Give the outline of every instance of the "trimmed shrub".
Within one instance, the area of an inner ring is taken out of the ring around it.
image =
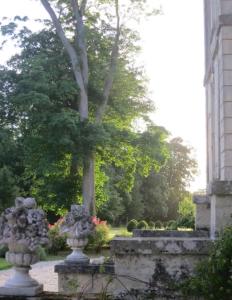
[[[129,221],[127,225],[127,230],[128,232],[132,232],[133,230],[137,228],[138,224],[138,221],[134,219],[133,219]]]
[[[110,231],[108,226],[105,222],[97,225],[96,225],[94,234],[89,237],[89,241],[87,247],[89,249],[91,249],[95,251],[100,251],[103,246],[107,245],[107,244],[109,241],[109,235]]]
[[[180,227],[185,228],[189,228],[194,229],[195,225],[195,220],[194,216],[190,215],[191,216],[180,216],[177,221],[177,226]]]
[[[137,228],[138,229],[148,229],[149,228],[148,223],[144,220],[142,220],[138,223]]]
[[[177,221],[173,220],[169,220],[171,221],[168,221],[166,226],[168,230],[177,230],[178,226]]]
[[[155,228],[157,229],[161,229],[163,227],[163,223],[162,222],[158,220],[158,221],[155,222]]]
[[[149,221],[148,224],[150,229],[155,229],[155,222],[151,221]]]

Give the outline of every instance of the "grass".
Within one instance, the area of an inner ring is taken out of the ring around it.
[[[110,240],[114,238],[115,236],[130,237],[132,236],[132,233],[128,232],[126,228],[127,227],[121,227],[113,228],[115,227],[110,227],[110,231],[109,238]]]
[[[69,253],[68,251],[66,255],[64,254],[59,254],[55,255],[54,253],[54,255],[50,254],[48,254],[45,260],[46,261],[53,261],[60,260],[64,260],[67,255],[70,254],[71,251],[71,249]]]
[[[4,270],[8,269],[12,267],[12,265],[7,262],[4,258],[0,258],[0,270]]]

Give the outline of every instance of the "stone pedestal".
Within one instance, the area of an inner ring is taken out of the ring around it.
[[[90,263],[86,265],[79,265],[63,263],[55,266],[55,272],[58,273],[58,292],[68,295],[77,295],[81,294],[86,295],[91,295],[92,298],[94,294],[95,295],[100,295],[105,289],[106,292],[111,294],[113,289],[113,284],[112,279],[114,276],[114,264]]]
[[[226,227],[232,224],[232,181],[214,181],[208,188],[208,192],[210,196],[211,200],[211,238],[213,238],[214,239],[217,235],[221,231]]]
[[[204,195],[194,195],[193,198],[193,202],[194,202],[196,206],[195,223],[195,229],[198,230],[204,230],[209,231],[210,229],[210,199],[208,196]]]
[[[73,238],[68,238],[67,241],[67,243],[73,251],[71,254],[66,257],[65,261],[66,263],[75,264],[79,264],[84,265],[88,264],[90,260],[88,256],[83,253],[82,250],[87,244],[88,243],[88,239],[87,238],[83,239]]]
[[[38,261],[37,255],[30,253],[18,253],[6,252],[6,260],[10,263],[14,265],[14,273],[12,277],[5,283],[3,287],[0,288],[0,295],[12,295],[35,296],[39,294],[43,291],[43,285],[40,284],[30,276],[29,272],[31,268],[30,265]]]

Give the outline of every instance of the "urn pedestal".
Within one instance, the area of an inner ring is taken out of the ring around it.
[[[43,291],[43,285],[40,284],[30,276],[29,271],[31,268],[31,264],[35,263],[39,260],[37,255],[33,253],[22,253],[6,252],[6,260],[14,266],[14,273],[12,277],[8,280],[6,282],[4,286],[0,288],[0,295],[16,295],[31,296],[35,296],[39,294]]]
[[[67,241],[67,243],[73,251],[71,254],[66,257],[65,262],[66,263],[83,265],[84,264],[88,264],[90,260],[88,256],[83,253],[83,250],[86,245],[87,245],[88,241],[88,239],[86,238],[81,239],[75,238],[68,238]]]

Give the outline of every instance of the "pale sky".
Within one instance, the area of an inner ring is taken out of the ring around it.
[[[196,179],[191,188],[193,190],[204,189],[206,185],[205,181],[206,173],[206,151],[205,128],[205,97],[203,85],[204,69],[204,45],[203,12],[203,0],[157,0],[161,3],[163,10],[163,15],[152,17],[149,21],[143,22],[140,27],[142,39],[143,53],[139,60],[144,63],[150,83],[149,86],[151,97],[154,101],[156,106],[156,113],[152,117],[156,124],[164,126],[167,130],[171,132],[173,137],[178,136],[182,137],[186,143],[195,149],[195,156],[199,165],[199,174]],[[32,18],[48,17],[39,1],[33,0],[0,0],[1,8],[0,17],[18,15],[22,16],[26,15]],[[0,63],[4,62],[14,50],[8,47],[0,54]]]

